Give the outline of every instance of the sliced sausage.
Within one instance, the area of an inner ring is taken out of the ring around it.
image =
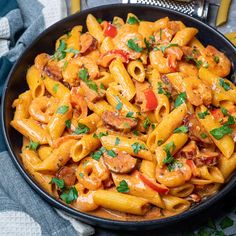
[[[137,125],[137,120],[136,120],[129,118],[123,116],[118,114],[118,113],[110,111],[105,111],[102,116],[103,123],[109,126],[115,130],[119,131],[128,132]]]
[[[98,44],[97,40],[89,33],[85,33],[83,34],[82,34],[80,38],[80,42],[81,46],[80,53],[85,55],[86,54],[87,54],[96,49]]]
[[[76,180],[76,176],[75,171],[74,169],[70,167],[65,166],[63,167],[57,172],[56,177],[60,179],[63,179],[65,184],[65,186],[73,186],[75,184]]]
[[[131,172],[135,167],[137,162],[137,159],[128,154],[128,153],[120,151],[116,151],[116,156],[114,157],[109,156],[106,151],[103,155],[103,160],[108,169],[113,172],[122,174]]]
[[[189,136],[191,140],[200,141],[203,143],[210,144],[212,144],[213,143],[211,139],[207,136],[206,138],[202,138],[201,134],[205,134],[207,133],[204,128],[200,123],[197,118],[195,114],[191,114],[191,115],[186,116],[184,120],[183,121],[184,125],[186,125],[188,127],[189,131]]]
[[[59,81],[63,79],[62,74],[60,69],[56,63],[57,62],[51,61],[50,62],[49,61],[45,67],[44,67],[43,71],[51,78],[57,81]]]

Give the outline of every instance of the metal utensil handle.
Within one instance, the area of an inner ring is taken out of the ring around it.
[[[179,1],[167,0],[130,0],[130,4],[131,3],[148,4],[163,7],[180,12],[188,15],[193,16],[200,18],[204,20],[207,18],[208,9],[209,5],[209,2],[204,0],[190,0],[192,1],[186,0]]]

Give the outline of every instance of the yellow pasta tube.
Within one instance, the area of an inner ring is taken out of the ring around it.
[[[222,0],[220,6],[218,10],[216,21],[216,25],[217,27],[221,25],[222,25],[227,22],[228,14],[231,2],[231,0]]]
[[[112,87],[109,87],[106,91],[106,96],[107,100],[112,107],[115,108],[116,108],[119,103],[122,103],[121,112],[125,113],[130,112],[128,111],[134,112],[134,116],[136,116],[136,113],[139,112],[138,108],[129,102],[127,99],[120,95],[121,94]]]
[[[96,204],[103,207],[110,209],[132,214],[139,215],[144,215],[149,209],[149,205],[147,200],[142,198],[140,198],[133,196],[116,192],[107,190],[99,190],[94,193],[94,197],[93,198]]]
[[[162,196],[162,198],[166,206],[166,209],[173,212],[178,213],[184,212],[185,211],[189,209],[191,204],[190,203],[190,202],[184,199],[177,197],[169,195],[165,195],[167,196]]]
[[[134,97],[136,92],[135,87],[132,81],[123,64],[121,58],[117,58],[116,60],[112,61],[112,62],[109,67],[110,71],[116,82],[120,84],[122,88],[122,93],[125,98],[129,101]]]
[[[124,151],[130,154],[130,155],[139,157],[146,160],[153,160],[152,154],[151,153],[146,146],[146,145],[143,141],[136,139],[130,139],[126,137],[120,136],[119,137],[120,141],[118,145],[115,146],[116,138],[118,136],[112,135],[107,135],[109,136],[105,136],[101,137],[101,142],[104,147],[108,149],[116,148],[117,149],[121,151]]]
[[[145,79],[145,70],[143,65],[142,62],[138,61],[133,61],[129,62],[129,63],[127,67],[128,72],[131,76],[134,79],[140,82],[143,82]]]
[[[222,174],[218,168],[213,166],[214,167],[212,167],[203,166],[198,168],[200,172],[200,177],[203,179],[212,180],[212,182],[219,183],[224,183],[224,178]]]
[[[173,44],[178,44],[180,46],[186,46],[194,37],[198,32],[199,31],[195,28],[189,27],[187,27],[177,32],[171,42]]]
[[[155,23],[153,22],[145,21],[141,21],[139,24],[138,31],[143,37],[144,39],[145,37],[148,41],[151,35],[152,37],[153,31],[154,33]]]
[[[63,98],[65,94],[70,94],[70,90],[61,83],[62,82],[56,81],[52,79],[47,76],[45,76],[45,79],[43,81],[48,92],[53,96],[57,98],[61,99]],[[55,90],[55,85],[58,88],[56,89]]]
[[[232,138],[232,137],[227,134],[225,135],[220,139],[219,140],[214,137],[210,132],[214,129],[219,128],[221,127],[220,123],[214,119],[214,117],[210,114],[206,116],[205,117],[204,119],[200,119],[198,115],[198,113],[204,112],[208,109],[206,107],[202,105],[202,106],[196,108],[196,116],[201,124],[209,134],[213,141],[223,154],[225,157],[230,158],[234,151],[234,142]]]
[[[155,152],[156,154],[156,159],[159,166],[161,167],[163,166],[163,162],[166,156],[166,152],[164,150],[166,145],[170,143],[173,143],[174,148],[171,148],[170,152],[172,156],[180,150],[184,145],[187,141],[188,139],[188,135],[184,133],[176,133],[174,134],[173,134],[167,139],[165,143],[158,147],[157,148]]]
[[[99,139],[93,137],[93,134],[89,134],[91,135],[84,135],[81,140],[77,141],[74,145],[71,150],[71,156],[74,162],[78,162],[79,161],[85,157],[90,153],[95,150],[99,147],[100,143]]]
[[[49,157],[51,154],[53,150],[52,147],[43,145],[41,145],[38,149],[38,153],[39,157],[42,161]]]
[[[102,83],[106,89],[108,87],[110,86],[108,85],[114,81],[114,79],[111,75],[110,73],[103,71],[100,73],[100,77],[96,80],[96,83],[100,86]]]
[[[201,42],[195,37],[194,37],[189,44],[190,47],[194,47],[198,49],[201,53],[203,52],[205,48]]]
[[[125,180],[129,188],[129,192],[128,194],[138,197],[141,197],[147,200],[154,205],[164,209],[166,207],[165,206],[158,192],[154,191],[154,190],[143,183],[143,181],[139,178],[138,173],[139,172],[135,172],[131,175],[112,174],[112,178],[117,188],[118,187],[121,181],[124,180]]]
[[[43,96],[45,91],[45,87],[41,77],[40,71],[34,66],[31,66],[28,70],[26,75],[26,79],[32,95],[34,97],[32,98]]]
[[[103,31],[101,26],[97,21],[95,17],[91,14],[88,14],[86,21],[87,28],[90,34],[97,39],[100,44],[104,39],[104,36]]]
[[[154,152],[156,148],[158,145],[158,141],[161,142],[165,142],[167,138],[171,135],[175,128],[176,129],[182,123],[183,119],[187,113],[187,109],[186,104],[182,104],[167,115],[165,117],[161,122],[153,131],[149,136],[147,140],[147,145],[151,152]]]
[[[12,120],[10,124],[19,132],[24,136],[33,141],[42,144],[46,144],[51,143],[51,139],[47,131],[40,126],[38,122],[32,119],[23,119],[19,120]]]
[[[174,196],[183,198],[188,196],[192,193],[194,189],[194,185],[189,183],[186,183],[182,185],[177,187],[171,188],[169,193]]]
[[[222,174],[225,180],[227,180],[236,168],[236,155],[235,153],[229,158],[227,158],[223,156],[221,156],[219,160],[219,164],[218,167]]]
[[[235,86],[231,81],[221,78],[210,71],[208,69],[201,67],[199,71],[199,75],[200,79],[211,85],[213,94],[212,104],[215,106],[219,106],[221,101],[234,101],[232,102],[236,103],[236,90]],[[230,88],[227,92],[221,85],[221,82],[222,80],[230,85],[231,89]]]
[[[91,110],[99,116],[101,116],[102,115],[104,111],[114,111],[115,109],[111,106],[104,100],[100,100],[98,101],[93,103],[89,102],[87,102],[87,104],[90,110]]]
[[[168,80],[172,83],[171,84],[179,93],[184,91],[184,84],[183,75],[184,77],[183,73],[177,72],[173,73],[171,73],[167,75]]]
[[[101,53],[105,53],[110,51],[114,49],[114,44],[111,37],[105,37],[104,40],[103,40],[101,45],[99,49]]]
[[[56,172],[68,162],[70,158],[70,155],[71,147],[75,146],[76,140],[68,140],[60,145],[57,149],[54,149],[50,156],[35,166],[35,170],[42,173],[47,172]]]
[[[49,133],[53,140],[54,140],[60,137],[64,131],[66,124],[65,122],[70,119],[71,119],[72,115],[72,107],[70,103],[70,95],[68,94],[66,94],[60,101],[59,103],[56,111],[49,122],[47,126]]]
[[[12,107],[15,108],[16,108],[14,115],[14,118],[15,120],[20,119],[25,119],[29,118],[29,108],[31,101],[32,103],[32,98],[31,91],[27,91],[19,95],[19,97],[15,100],[14,101]]]
[[[140,172],[143,173],[143,174],[151,179],[155,180],[153,181],[157,180],[155,178],[155,171],[156,165],[154,161],[142,160],[140,167]]]
[[[160,19],[155,21],[154,23],[154,27],[155,31],[159,31],[161,29],[167,28],[168,27],[169,19],[168,17],[164,17],[166,18],[162,18]]]
[[[79,121],[79,123],[86,125],[90,130],[90,132],[94,132],[96,129],[98,122],[99,124],[100,118],[96,113],[92,113],[92,114],[84,118],[81,118]]]
[[[30,174],[48,193],[52,194],[52,185],[48,183],[52,180],[52,176],[53,175],[43,174],[36,172],[34,166],[35,166],[41,162],[36,153],[36,152],[33,151],[28,149],[26,149],[21,153],[21,157],[23,164],[25,168]]]

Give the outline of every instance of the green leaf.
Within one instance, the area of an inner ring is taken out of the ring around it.
[[[209,67],[209,63],[208,62],[204,62],[202,65],[202,67],[207,69]]]
[[[62,69],[64,72],[68,64],[68,61],[65,61]]]
[[[74,54],[77,55],[79,54],[79,50],[77,50],[72,48],[68,48],[63,51],[65,52],[69,52]]]
[[[97,18],[97,21],[99,24],[103,22],[104,21],[100,18]]]
[[[116,136],[115,145],[119,145],[120,141],[120,139],[121,138],[117,137]]]
[[[229,115],[228,118],[227,122],[224,124],[224,126],[233,125],[235,124],[235,118],[233,116]]]
[[[218,140],[219,140],[224,137],[224,136],[228,134],[232,134],[232,129],[226,125],[221,126],[220,128],[216,128],[210,131],[211,135]]]
[[[165,90],[162,86],[162,83],[160,82],[158,82],[158,94],[163,94],[167,96],[169,99],[171,97],[171,93],[170,92]]]
[[[56,183],[54,184],[56,184],[58,188],[63,189],[65,186],[64,180],[62,179],[57,178],[53,177],[49,183],[50,184]]]
[[[184,166],[183,165],[181,162],[174,160],[172,163],[168,164],[168,166],[167,167],[170,172],[174,171],[176,168],[180,168]]]
[[[148,129],[151,124],[151,122],[149,118],[150,117],[146,117],[144,121],[143,126],[145,129]]]
[[[74,133],[78,135],[81,134],[85,134],[89,132],[90,130],[90,128],[84,124],[80,123],[78,123],[78,127],[75,129]]]
[[[100,84],[100,89],[105,90],[105,87],[103,83]]]
[[[88,73],[87,69],[83,68],[84,69],[80,69],[79,74],[79,79],[80,77],[83,81],[87,79],[88,79]]]
[[[203,228],[198,231],[198,236],[211,236],[211,231],[210,233],[207,229]]]
[[[231,88],[230,84],[227,82],[222,78],[220,78],[219,81],[220,86],[224,88],[225,91],[229,91]]]
[[[186,99],[186,92],[182,92],[184,93],[180,93],[177,97],[175,101],[174,108],[176,108],[182,104],[185,103]]]
[[[108,134],[107,130],[105,133],[101,132],[98,134],[94,133],[93,136],[94,138],[98,138],[99,139],[104,136],[107,136]]]
[[[223,107],[220,108],[223,115],[227,116],[231,115],[229,114],[227,109]]]
[[[66,126],[69,130],[71,127],[71,120],[66,120],[65,123]]]
[[[139,136],[139,132],[136,130],[134,130],[133,133],[134,135]]]
[[[187,133],[188,131],[188,127],[183,125],[184,126],[181,126],[175,129],[173,133]]]
[[[202,61],[200,60],[196,60],[195,62],[198,69],[201,67],[202,63]]]
[[[151,45],[149,41],[145,38],[144,37],[144,42],[148,53],[149,52],[151,51]]]
[[[83,173],[79,173],[79,175],[82,179],[84,176],[84,174]]]
[[[206,110],[206,111],[198,113],[199,120],[200,119],[205,119],[206,116],[210,114],[208,110]]]
[[[175,160],[173,156],[166,156],[164,160],[163,161],[164,164],[172,164]]]
[[[163,149],[165,152],[169,152],[173,151],[176,147],[175,143],[173,142],[175,141],[172,141],[168,143],[163,147]]]
[[[219,62],[219,57],[218,56],[214,56],[214,61],[217,65]]]
[[[99,150],[91,154],[92,158],[97,161],[99,161],[99,160],[103,154],[104,153],[103,148],[101,151],[101,147]]]
[[[161,50],[163,54],[167,48],[173,47],[177,47],[180,45],[176,44],[170,44],[166,46],[162,45],[164,46],[160,46],[160,50]]]
[[[111,156],[112,157],[116,157],[118,155],[114,152],[116,151],[111,150],[107,150],[107,155]]]
[[[234,222],[232,219],[226,216],[227,217],[223,218],[220,222],[220,226],[222,230],[223,228],[223,230],[232,226],[233,226]]]
[[[56,93],[57,93],[59,86],[59,84],[55,84],[53,87],[53,92]]]
[[[136,43],[135,43],[134,39],[129,39],[128,42],[127,46],[129,46],[127,47],[137,52],[142,52],[143,50],[143,48],[139,47],[140,46]]]
[[[63,192],[60,196],[60,198],[68,204],[69,204],[74,201],[78,198],[78,193],[76,188],[74,187],[73,187],[68,190],[70,191]]]
[[[207,134],[203,133],[200,134],[200,135],[202,139],[204,139],[208,137]]]
[[[141,144],[137,142],[136,142],[131,145],[131,146],[133,150],[134,153],[137,154],[139,154],[137,153],[141,150],[147,150],[147,148],[143,145],[145,144]]]
[[[63,50],[65,50],[67,46],[64,40],[61,39],[59,42],[59,46],[55,52],[53,56],[53,59],[61,60],[65,58],[66,56],[66,52]]]
[[[136,17],[132,16],[128,18],[127,23],[131,25],[138,24],[139,22],[139,21]]]
[[[123,106],[123,104],[118,96],[116,96],[116,101],[117,99],[118,103],[116,106],[116,110],[121,110]]]
[[[157,141],[157,144],[159,147],[162,143],[163,144],[164,141],[161,139]]]
[[[29,144],[27,147],[28,148],[31,150],[36,151],[39,146],[40,146],[39,142],[35,142],[31,140],[30,139]]]
[[[64,114],[69,110],[69,106],[65,105],[63,105],[59,107],[56,112],[58,114]]]
[[[119,186],[116,188],[118,192],[124,193],[128,193],[129,192],[129,188],[127,182],[125,180],[121,180],[123,181],[120,181]]]

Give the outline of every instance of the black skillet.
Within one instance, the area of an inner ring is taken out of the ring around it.
[[[22,142],[22,136],[9,125],[13,117],[13,110],[11,107],[13,100],[17,98],[19,94],[25,91],[27,87],[25,77],[28,67],[34,63],[34,59],[37,54],[44,52],[51,54],[53,53],[56,39],[70,30],[74,26],[80,24],[86,28],[85,21],[88,13],[92,13],[95,17],[108,20],[112,20],[113,16],[119,16],[125,19],[128,13],[131,12],[138,16],[140,19],[154,21],[154,20],[168,16],[170,19],[183,21],[187,26],[196,27],[199,31],[197,38],[205,45],[211,44],[226,54],[232,62],[233,72],[236,65],[236,49],[223,35],[211,27],[201,21],[181,13],[159,7],[154,7],[134,4],[136,5],[115,4],[93,8],[68,17],[51,26],[42,33],[24,52],[15,64],[10,73],[5,84],[2,100],[2,124],[6,143],[11,156],[12,160],[21,174],[34,190],[53,206],[58,208],[88,224],[99,226],[112,229],[129,230],[140,230],[166,227],[178,223],[188,222],[192,217],[207,209],[225,196],[236,184],[236,172],[232,177],[228,183],[222,188],[220,192],[200,204],[181,214],[163,219],[151,220],[139,222],[116,221],[93,216],[80,212],[57,200],[44,191],[29,175],[25,170],[19,158]],[[229,79],[232,77],[232,71]]]

